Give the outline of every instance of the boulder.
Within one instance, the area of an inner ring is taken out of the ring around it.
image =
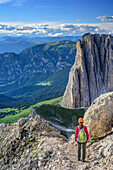
[[[91,140],[92,139],[103,137],[107,135],[108,134],[113,132],[113,92],[109,92],[99,96],[99,97],[94,100],[94,101],[85,113],[84,116],[84,125],[86,125],[88,129],[90,136]]]
[[[18,120],[18,124],[19,126],[23,126],[29,119],[30,118],[22,118]]]

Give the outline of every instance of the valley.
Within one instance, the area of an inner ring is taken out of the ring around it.
[[[37,103],[25,109],[24,107],[20,108],[21,109],[15,108],[10,108],[0,109],[0,123],[4,123],[9,124],[17,122],[20,118],[24,117],[28,117],[28,116],[33,114],[32,111],[33,107],[35,111],[35,113],[34,115],[38,114],[43,119],[48,121],[50,125],[54,126],[55,127],[61,131],[64,135],[69,137],[70,135],[74,133],[74,129],[78,123],[77,119],[78,121],[79,116],[83,117],[85,111],[83,108],[75,109],[67,109],[60,106],[60,103],[62,99],[62,97],[58,97],[58,98]],[[2,113],[5,113],[3,119],[2,117]]]

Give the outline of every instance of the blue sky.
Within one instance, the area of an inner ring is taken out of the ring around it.
[[[29,35],[48,36],[52,36],[75,35],[80,35],[86,32],[106,33],[113,34],[113,0],[97,0],[93,1],[89,0],[0,0],[0,34],[15,35]]]

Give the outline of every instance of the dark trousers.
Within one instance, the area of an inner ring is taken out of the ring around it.
[[[86,143],[81,143],[77,142],[77,156],[79,161],[81,157],[81,145],[82,147],[82,161],[86,160],[85,159],[86,153]]]

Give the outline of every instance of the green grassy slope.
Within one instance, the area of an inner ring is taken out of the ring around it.
[[[61,97],[60,97],[58,98],[57,98],[50,100],[45,101],[37,103],[34,105],[32,105],[26,109],[21,108],[21,110],[13,109],[11,110],[14,110],[18,113],[15,115],[9,115],[5,117],[0,119],[0,123],[7,123],[5,124],[9,123],[13,123],[16,122],[22,117],[24,117],[29,116],[30,112],[30,109],[33,107],[37,107],[43,104],[58,104],[60,101]],[[0,109],[0,113],[6,111],[7,113],[7,109]]]
[[[61,126],[70,127],[74,127],[77,123],[77,121],[79,117],[83,117],[84,113],[84,109],[67,109],[62,107],[58,105],[62,98],[63,97],[58,97],[60,98],[57,98],[38,103],[29,107],[29,108],[22,110],[22,109],[15,115],[11,115],[7,116],[4,118],[0,119],[0,123],[13,123],[18,121],[21,117],[25,117],[29,116],[30,112],[30,109],[33,107],[37,107],[37,113],[43,118],[56,124],[60,124]]]
[[[24,86],[16,89],[12,90],[6,92],[5,95],[11,96],[17,98],[22,101],[31,103],[32,104],[42,101],[48,100],[54,98],[56,98],[63,95],[64,92],[68,81],[69,71],[70,71],[70,67],[67,67],[62,70],[58,72],[52,73],[40,74],[36,74],[29,78],[28,79],[27,81],[21,79],[21,83],[23,80]],[[13,89],[13,85],[12,83],[12,87]]]
[[[64,108],[58,105],[50,105],[46,104],[45,106],[45,104],[41,106],[36,109],[37,113],[43,118],[51,122],[59,125],[62,126],[69,128],[69,127],[71,128],[73,128],[79,123],[77,122],[79,117],[83,117],[84,113],[84,109],[79,108],[77,109],[70,109]]]

